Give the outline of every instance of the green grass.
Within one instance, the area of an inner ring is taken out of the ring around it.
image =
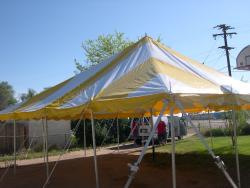
[[[195,176],[191,177],[197,181],[202,181],[201,179],[206,177],[208,175],[218,177],[220,182],[216,182],[218,185],[218,187],[222,187],[226,185],[226,180],[220,171],[216,166],[212,158],[200,141],[196,136],[193,136],[180,141],[176,141],[176,166],[180,176],[180,172],[190,172],[190,168],[198,174],[207,174],[203,176],[205,177],[195,179]],[[234,180],[236,180],[236,175],[235,158],[234,151],[232,146],[231,137],[214,137],[213,140],[213,150],[216,155],[220,156],[225,163],[227,170]],[[240,167],[242,188],[249,187],[250,181],[250,136],[238,136],[239,155]],[[145,157],[145,163],[150,166],[166,170],[171,166],[171,143],[168,144],[163,146],[156,147],[155,160],[152,159],[152,151],[153,150],[149,149]],[[206,138],[206,139],[211,147],[210,138]]]
[[[195,153],[196,154],[205,154],[209,153],[207,151],[200,141],[197,136],[193,136],[179,141],[176,141],[176,153],[179,154]],[[212,137],[213,145],[213,150],[215,154],[224,155],[229,155],[234,153],[233,147],[232,146],[231,137],[214,137],[213,139]],[[250,136],[239,136],[238,138],[238,142],[239,154],[242,155],[246,155],[250,156]],[[168,145],[161,146],[156,148],[156,152],[165,153],[165,152],[170,153],[171,151],[171,144],[166,144]],[[210,146],[211,146],[211,140],[210,138],[206,138],[206,139]],[[149,153],[152,150],[148,150]]]

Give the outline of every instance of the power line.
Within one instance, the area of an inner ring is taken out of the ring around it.
[[[213,36],[215,39],[215,41],[217,36],[222,36],[224,39],[224,46],[217,47],[223,49],[224,49],[226,53],[227,60],[228,72],[229,76],[232,76],[231,71],[230,61],[229,54],[229,50],[234,49],[233,47],[229,47],[228,44],[227,40],[227,36],[230,36],[231,39],[232,35],[236,35],[238,33],[234,32],[226,32],[229,30],[234,29],[234,28],[225,24],[220,24],[222,25],[218,25],[213,28],[217,28],[218,30],[222,30],[222,33],[217,34],[213,34]]]

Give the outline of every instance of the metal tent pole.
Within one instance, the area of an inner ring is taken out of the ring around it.
[[[95,133],[94,120],[93,116],[93,112],[91,110],[91,117],[92,133],[93,148],[94,154],[94,160],[95,172],[96,184],[96,188],[99,188],[99,183],[98,170],[97,161],[96,150],[96,146]]]
[[[46,176],[48,180],[49,177],[49,165],[48,150],[48,124],[47,117],[45,117],[45,149],[46,157],[45,155],[46,163]]]
[[[117,144],[118,154],[119,152],[119,139],[120,141],[119,134],[119,120],[117,116],[117,125],[116,123],[117,127],[117,142],[118,146]]]
[[[218,155],[217,157],[209,146],[203,135],[202,135],[198,129],[193,123],[191,119],[186,113],[184,109],[184,108],[180,102],[176,100],[176,104],[180,110],[182,114],[186,117],[189,122],[204,146],[208,151],[210,155],[211,155],[214,160],[215,163],[220,170],[221,168],[221,170],[233,188],[237,188],[237,186],[231,177],[226,170],[224,163],[220,158]]]
[[[213,150],[213,136],[212,131],[211,120],[210,111],[208,108],[208,113],[209,123],[210,135],[211,147]]]
[[[152,142],[152,159],[155,160],[155,146],[154,141],[154,137],[153,135]],[[153,111],[151,108],[150,112],[151,118],[151,132],[153,129]]]
[[[13,120],[13,143],[14,157],[14,174],[16,174],[16,120]]]
[[[134,164],[128,164],[128,165],[130,168],[130,172],[129,177],[124,187],[124,188],[128,188],[132,182],[132,179],[133,181],[135,175],[139,169],[139,167],[138,167],[140,164],[143,158],[145,153],[152,138],[159,123],[161,118],[167,107],[167,101],[164,101],[163,104],[163,106],[161,110],[160,114],[157,119],[149,136],[146,143],[145,144],[138,159],[137,160]]]
[[[238,149],[237,136],[237,130],[236,117],[235,110],[232,110],[233,124],[234,128],[233,126],[234,135],[233,133],[234,139],[234,144],[235,142],[234,147],[235,157],[236,163],[237,177],[238,187],[240,188],[241,186],[240,174],[239,159]]]
[[[135,127],[131,126],[133,125],[134,118],[132,118],[130,124],[130,126],[131,130],[129,135],[126,140],[127,142],[131,137],[132,136],[134,129],[135,131],[136,125]]]
[[[174,109],[174,107],[172,104],[170,108],[171,124],[171,140],[172,150],[171,154],[172,158],[172,184],[173,188],[176,188],[176,172],[175,157],[175,134],[174,119],[173,113]]]
[[[42,118],[42,132],[43,146],[43,155],[44,163],[46,162],[46,158],[45,160],[46,156],[45,158],[46,154],[46,147],[45,132],[45,125],[44,118]]]
[[[86,158],[86,119],[84,119],[84,155]]]

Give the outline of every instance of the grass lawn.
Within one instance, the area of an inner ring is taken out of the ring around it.
[[[176,141],[176,153],[179,154],[195,153],[198,154],[206,154],[208,153],[196,135],[179,141]],[[232,146],[231,137],[214,137],[212,138],[213,144],[213,151],[214,151],[216,155],[229,155],[234,153],[233,147]],[[242,155],[246,155],[250,156],[250,136],[239,136],[238,139],[239,154]],[[168,145],[158,147],[156,148],[156,152],[166,152],[170,153],[171,151],[171,144],[166,144]],[[211,140],[210,138],[206,138],[206,139],[210,146],[211,148]]]
[[[208,176],[212,176],[213,173],[215,177],[220,177],[218,181],[222,181],[221,186],[226,185],[226,178],[222,174],[220,170],[216,166],[212,158],[200,141],[197,136],[193,136],[176,142],[176,159],[177,179],[178,181],[178,170],[184,172],[190,172],[191,169],[201,174],[205,174]],[[216,155],[220,156],[225,163],[227,170],[234,180],[236,180],[235,156],[230,137],[213,137],[213,150]],[[238,136],[239,155],[240,167],[241,175],[242,187],[249,187],[250,181],[250,136]],[[152,151],[153,150],[149,149],[145,157],[145,161],[148,165],[152,165],[156,167],[164,169],[171,166],[171,143],[166,145],[156,147],[155,152],[156,150],[155,160],[152,160]],[[206,138],[206,139],[211,147],[211,142],[210,138]]]

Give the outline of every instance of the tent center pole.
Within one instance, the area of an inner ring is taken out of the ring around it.
[[[96,146],[95,133],[94,120],[93,113],[91,110],[91,118],[92,134],[93,147],[94,157],[94,162],[95,172],[96,184],[96,188],[99,188],[99,183],[98,170],[97,161],[96,150]]]

